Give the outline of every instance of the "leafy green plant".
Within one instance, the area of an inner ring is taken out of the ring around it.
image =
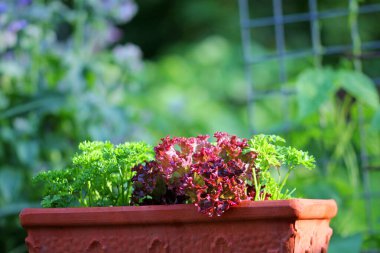
[[[126,143],[115,146],[109,142],[84,142],[79,145],[80,152],[73,157],[72,167],[67,169],[45,171],[40,173],[34,178],[35,182],[43,185],[43,192],[45,196],[41,203],[43,207],[59,207],[82,206],[112,206],[129,205],[132,192],[132,185],[131,180],[133,175],[132,168],[139,164],[153,159],[153,149],[149,146],[143,143]]]
[[[268,194],[270,199],[276,200],[281,199],[286,199],[290,198],[295,189],[291,190],[287,189],[283,191],[290,174],[297,166],[302,166],[308,169],[313,169],[315,166],[315,162],[314,157],[309,155],[308,153],[289,146],[284,146],[285,140],[279,136],[271,135],[256,135],[251,138],[248,143],[249,147],[245,150],[251,152],[253,151],[258,154],[255,163],[256,169],[252,169],[253,175],[253,181],[256,191],[255,200],[264,200]],[[276,181],[272,175],[271,169],[275,169],[278,174],[278,180]],[[258,194],[263,187],[264,194]],[[282,170],[286,171],[285,175],[281,176]]]
[[[209,136],[164,138],[154,149],[143,143],[127,143],[115,146],[109,142],[84,142],[79,145],[80,152],[74,156],[72,167],[64,170],[53,170],[39,173],[35,178],[35,182],[43,185],[45,197],[41,203],[43,207],[101,206],[195,203],[200,212],[210,216],[222,214],[231,207],[237,205],[243,200],[274,200],[290,198],[293,191],[284,190],[288,176],[296,167],[301,166],[311,169],[314,165],[314,158],[302,151],[281,145],[285,142],[281,137],[260,135],[254,136],[249,140],[221,132],[214,133],[217,142],[208,142]],[[273,168],[280,176],[286,168],[286,174],[277,181],[271,174]]]

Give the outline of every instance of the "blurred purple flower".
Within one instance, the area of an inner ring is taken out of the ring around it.
[[[118,19],[123,22],[127,22],[130,21],[137,12],[137,6],[133,1],[129,0],[125,1],[127,2],[122,3],[118,10]]]
[[[8,61],[14,60],[15,56],[14,52],[10,51],[8,51],[4,53],[3,56],[4,60],[10,60]]]
[[[17,42],[17,38],[16,33],[14,33],[10,31],[3,31],[2,34],[2,43],[0,48],[9,48],[13,47],[16,43]]]
[[[0,14],[1,14],[7,11],[7,7],[8,8],[6,4],[4,3],[0,3]]]
[[[114,43],[118,41],[122,36],[122,34],[121,30],[114,26],[109,26],[108,30],[107,31],[107,42],[110,43]]]
[[[19,31],[23,29],[27,26],[28,22],[25,20],[16,20],[18,21],[14,21],[8,26],[8,30],[11,32],[15,32],[14,33]]]
[[[26,6],[31,4],[32,2],[32,0],[18,0],[18,4],[22,6]]]
[[[142,52],[140,48],[133,44],[129,43],[123,46],[118,46],[113,49],[113,53],[115,58],[119,63],[124,64],[128,64],[132,70],[137,71],[141,69],[142,67]]]

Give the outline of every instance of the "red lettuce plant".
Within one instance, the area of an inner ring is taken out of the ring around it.
[[[162,139],[160,144],[155,147],[155,154],[156,162],[144,165],[140,165],[134,168],[137,173],[133,179],[135,182],[135,191],[133,195],[133,200],[140,200],[139,204],[143,204],[148,202],[167,204],[169,199],[175,203],[195,203],[200,212],[211,216],[215,214],[220,215],[231,207],[238,204],[241,200],[248,199],[255,195],[253,187],[247,187],[247,182],[252,182],[252,169],[254,168],[257,155],[255,151],[243,152],[248,146],[247,140],[232,136],[225,133],[218,132],[213,135],[216,139],[216,143],[212,143],[208,142],[209,136],[202,136],[186,138],[181,138],[177,137],[171,138],[167,137]],[[172,198],[162,197],[166,195]],[[165,185],[163,188],[162,181]]]
[[[283,191],[284,186],[291,171],[300,165],[309,168],[314,167],[314,159],[305,152],[289,147],[282,146],[284,140],[278,136],[262,135],[254,136],[249,140],[217,131],[214,135],[216,143],[208,142],[209,136],[205,135],[187,138],[179,137],[166,137],[154,148],[155,154],[155,161],[139,165],[131,169],[137,173],[132,179],[134,187],[134,191],[132,195],[132,204],[163,204],[194,203],[200,212],[211,216],[215,214],[219,216],[231,207],[237,205],[243,200],[259,200],[282,199],[290,198],[292,193],[288,190]],[[277,180],[270,174],[273,167],[277,170],[278,176]],[[286,170],[285,176],[281,177],[281,170]]]

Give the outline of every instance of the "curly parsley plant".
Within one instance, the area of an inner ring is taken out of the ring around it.
[[[139,164],[154,159],[153,148],[143,143],[126,143],[115,146],[109,142],[96,142],[84,142],[79,145],[80,152],[73,157],[72,165],[69,169],[44,171],[38,174],[34,179],[35,182],[41,184],[43,188],[44,197],[41,203],[42,207],[105,206],[116,206],[129,205],[132,192],[132,186],[131,179],[133,176],[132,168]]]

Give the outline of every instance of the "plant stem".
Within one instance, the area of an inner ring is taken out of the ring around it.
[[[85,18],[86,20],[85,14],[87,13],[83,11],[84,7],[84,3],[83,0],[77,0],[76,3],[76,18],[75,23],[74,42],[75,48],[78,52],[81,47],[83,40],[84,32]]]
[[[283,188],[286,183],[287,180],[290,174],[291,170],[290,168],[287,173],[281,183],[279,190],[279,195],[280,195]]]
[[[349,9],[350,13],[349,17],[349,21],[351,30],[351,37],[353,46],[354,62],[355,71],[362,72],[362,63],[360,57],[362,53],[361,50],[362,47],[358,24],[358,19],[359,7],[358,0],[350,0]],[[358,103],[358,123],[359,131],[360,151],[360,155],[362,163],[362,167],[365,168],[368,164],[366,145],[366,132],[364,126],[364,115],[362,103]],[[371,198],[366,198],[366,215],[368,227],[370,232],[374,231],[373,230],[372,210],[371,211],[372,202]],[[363,176],[364,192],[366,195],[370,193],[369,180],[369,174],[367,170],[363,170]]]
[[[128,178],[127,183],[128,181],[126,196],[126,200],[124,201],[128,202],[125,204],[129,205],[130,200],[129,195],[130,195],[131,185],[130,186],[131,180],[129,180],[131,177],[131,172],[132,171],[128,170],[127,175],[127,180]]]
[[[125,205],[125,192],[124,185],[123,183],[125,178],[124,175],[123,171],[121,167],[123,167],[123,166],[122,164],[119,168],[120,178],[120,184],[119,182],[121,190],[120,193],[121,191],[121,203],[120,203],[121,205]]]
[[[252,168],[253,173],[253,177],[255,189],[255,201],[259,199],[260,195],[260,190],[258,186],[256,175],[255,167]]]
[[[359,8],[357,0],[350,0],[349,5],[349,12],[350,10],[349,18],[349,22],[351,30],[351,35],[353,47],[354,65],[356,71],[361,71],[362,69],[362,64],[360,58],[362,52],[361,51],[361,40],[359,32],[358,21],[358,10]]]
[[[88,192],[87,190],[88,199],[88,203],[89,201],[88,206],[92,206],[92,198],[91,194],[92,196],[91,189],[91,182],[89,181],[87,182],[88,186]]]

